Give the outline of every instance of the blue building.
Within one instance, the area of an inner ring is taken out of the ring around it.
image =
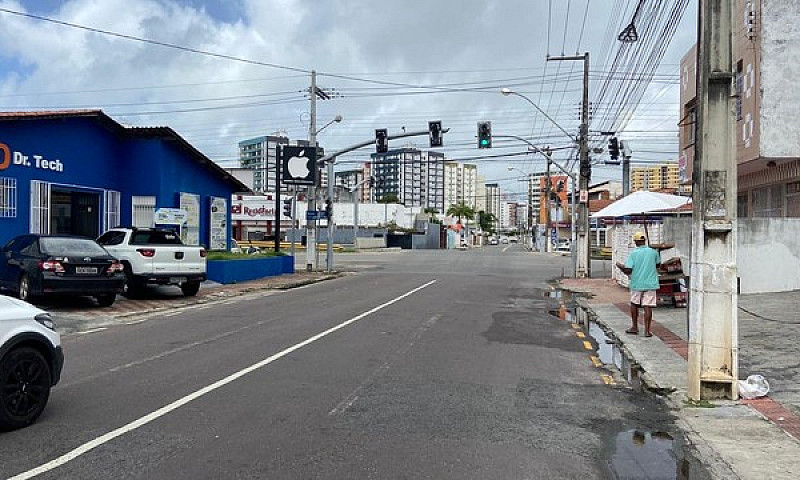
[[[185,243],[205,246],[211,249],[228,249],[231,237],[230,202],[231,194],[250,191],[247,187],[209,159],[168,127],[124,127],[99,110],[73,110],[48,112],[0,112],[0,246],[14,236],[26,233],[67,234],[96,237],[108,228],[120,225],[144,227],[160,224],[178,226]]]

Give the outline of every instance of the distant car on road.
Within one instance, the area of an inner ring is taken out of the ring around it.
[[[499,243],[498,239],[495,237],[493,237],[489,239],[489,245],[498,245]]]
[[[23,301],[0,294],[0,430],[11,430],[26,426],[34,422],[43,411],[48,401],[51,388],[59,382],[64,359],[59,335],[49,314]]]
[[[566,239],[562,239],[560,240],[559,240],[558,244],[555,250],[559,252],[570,252],[571,250],[571,241]]]
[[[509,243],[509,239],[507,237],[503,237],[501,240],[502,245],[503,244],[507,244]]]
[[[117,293],[122,292],[124,282],[123,265],[92,239],[72,236],[27,234],[15,237],[0,249],[0,287],[13,291],[24,301],[32,302],[41,297],[64,295],[93,296],[100,306],[109,306],[114,303]]]

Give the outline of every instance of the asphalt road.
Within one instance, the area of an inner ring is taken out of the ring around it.
[[[606,385],[601,377],[608,372],[591,364],[590,353],[569,323],[548,313],[547,280],[560,275],[569,262],[567,257],[527,253],[513,245],[463,251],[424,251],[337,255],[337,264],[352,272],[344,277],[301,288],[161,314],[137,324],[121,325],[91,333],[65,335],[66,368],[41,419],[28,429],[0,434],[0,477],[106,479],[110,478],[185,479],[211,478],[342,479],[366,478],[461,479],[615,478],[626,472],[647,472],[638,478],[676,478],[679,466],[660,457],[636,456],[635,444],[678,435],[668,411],[656,399],[620,385]]]

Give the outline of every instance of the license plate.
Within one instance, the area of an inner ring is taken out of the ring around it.
[[[187,280],[187,278],[185,277],[170,277],[169,281],[171,282],[169,283],[176,284],[185,283]]]
[[[75,269],[75,273],[78,274],[97,274],[98,272],[98,268],[96,267],[76,267]]]

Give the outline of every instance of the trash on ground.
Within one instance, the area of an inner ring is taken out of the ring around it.
[[[759,398],[767,395],[770,389],[769,384],[765,378],[761,375],[749,375],[746,380],[739,380],[739,392],[741,397],[745,399],[750,399]]]

